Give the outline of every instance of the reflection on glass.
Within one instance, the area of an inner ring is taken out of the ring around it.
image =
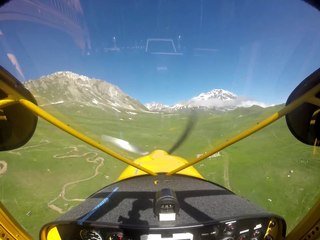
[[[193,128],[180,146],[173,153],[189,160],[193,159],[282,108],[290,93],[299,82],[320,66],[319,12],[302,1],[285,1],[279,5],[277,1],[257,2],[250,4],[241,4],[236,1],[134,1],[124,4],[120,1],[102,1],[98,3],[77,0],[67,1],[52,0],[48,1],[10,1],[0,7],[0,64],[25,84],[34,95],[41,107],[96,140],[127,157],[134,159],[157,149],[169,151],[187,127],[191,109],[196,109],[197,118]],[[0,153],[0,192],[1,200],[13,214],[33,235],[37,236],[41,225],[68,211],[98,189],[115,181],[126,166],[41,121],[34,136],[28,144],[15,150]],[[319,196],[319,150],[302,144],[292,137],[283,119],[271,126],[199,163],[196,167],[206,179],[216,182],[270,211],[283,216],[287,222],[290,231],[311,207]],[[259,236],[259,224],[255,230]]]

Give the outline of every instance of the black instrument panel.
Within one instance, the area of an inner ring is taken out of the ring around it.
[[[41,231],[41,239],[59,239],[64,240],[68,239],[91,240],[95,239],[112,240],[191,240],[197,239],[228,240],[237,240],[284,239],[286,231],[286,223],[281,217],[268,212],[245,199],[236,195],[228,189],[206,180],[181,175],[167,176],[162,173],[157,176],[145,175],[124,180],[110,185],[95,193],[78,206],[72,209],[55,221],[44,226]],[[51,238],[53,232],[60,237]]]
[[[75,223],[71,224],[60,224],[56,226],[61,239],[88,240],[168,240],[259,240],[266,239],[270,240],[275,239],[279,232],[281,232],[283,227],[281,222],[279,219],[267,217],[263,217],[259,218],[252,218],[219,222],[211,225],[203,226],[187,226],[183,228],[164,228],[144,230],[134,229],[124,229],[105,227],[101,227],[90,225],[79,225]]]

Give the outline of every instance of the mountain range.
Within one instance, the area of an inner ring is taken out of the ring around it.
[[[232,110],[239,107],[249,107],[254,106],[267,107],[267,105],[259,102],[242,97],[240,97],[233,93],[229,91],[221,89],[214,89],[206,93],[202,93],[184,102],[178,103],[171,106],[160,104],[162,103],[151,103],[144,105],[151,111],[174,111],[182,109],[194,108],[199,109],[213,109],[223,111]]]
[[[24,83],[27,89],[31,91],[38,101],[39,105],[65,104],[63,105],[74,104],[80,104],[104,109],[108,108],[119,109],[123,109],[135,111],[151,111],[155,112],[164,111],[174,111],[186,109],[211,109],[223,111],[231,110],[240,107],[250,107],[254,105],[262,107],[267,107],[265,104],[250,100],[243,97],[239,97],[233,93],[229,91],[221,89],[214,89],[208,92],[200,94],[186,101],[175,104],[170,106],[159,103],[148,103],[144,105],[137,100],[124,93],[120,88],[106,81],[91,78],[71,72],[66,71],[64,72],[58,72],[48,75],[42,77],[37,80],[30,80]]]

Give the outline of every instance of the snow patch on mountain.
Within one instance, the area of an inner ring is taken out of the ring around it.
[[[149,103],[145,104],[145,106],[148,110],[153,111],[161,111],[166,110],[171,107],[169,105],[165,105],[160,103],[151,102],[153,103]]]

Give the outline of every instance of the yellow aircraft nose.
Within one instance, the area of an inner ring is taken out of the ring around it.
[[[166,151],[162,150],[156,150],[149,154],[137,159],[134,162],[139,165],[152,171],[158,173],[167,173],[178,167],[183,165],[187,163],[187,160],[177,156],[169,155]],[[146,173],[132,166],[128,166],[121,174],[118,179],[118,181],[128,178],[146,174]],[[186,175],[203,179],[202,175],[192,166],[178,172],[178,174]]]

